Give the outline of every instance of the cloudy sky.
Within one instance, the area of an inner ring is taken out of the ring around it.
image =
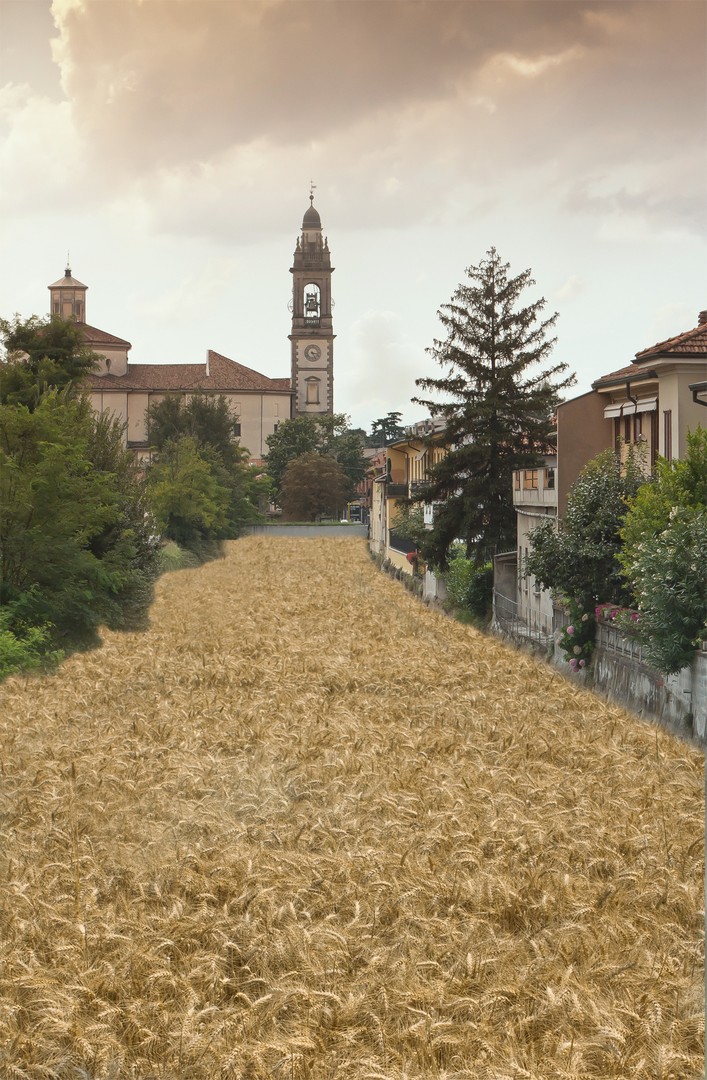
[[[0,0],[0,315],[46,313],[48,284],[62,276],[68,249],[74,275],[88,285],[88,322],[131,340],[133,362],[196,362],[211,348],[272,376],[289,375],[289,266],[312,182],[335,267],[335,407],[363,427],[393,409],[410,421],[421,417],[411,402],[416,377],[439,372],[425,350],[440,333],[437,310],[492,245],[516,273],[530,267],[537,283],[527,299],[547,298],[546,314],[559,311],[555,357],[577,373],[576,393],[653,342],[693,327],[707,303],[705,274],[706,192],[705,42],[707,5],[700,0],[86,0]]]

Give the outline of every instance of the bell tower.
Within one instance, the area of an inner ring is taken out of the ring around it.
[[[334,335],[332,325],[331,276],[333,272],[327,238],[323,237],[320,217],[313,205],[313,184],[309,197],[310,205],[303,217],[301,236],[297,238],[291,271],[293,278],[292,310],[291,352],[292,387],[294,391],[293,416],[309,414],[333,414],[333,349]]]

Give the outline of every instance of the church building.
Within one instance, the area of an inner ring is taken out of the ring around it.
[[[250,451],[251,460],[260,461],[267,455],[267,439],[283,420],[304,414],[333,414],[333,346],[331,276],[333,272],[327,238],[323,237],[320,217],[310,193],[310,205],[303,218],[301,234],[297,239],[292,269],[291,377],[272,378],[209,349],[204,363],[172,364],[134,364],[129,361],[130,342],[92,326],[87,322],[86,285],[74,278],[68,265],[64,277],[50,285],[50,314],[74,320],[81,326],[86,344],[101,357],[100,367],[85,380],[95,410],[113,412],[126,426],[126,442],[141,458],[149,457],[148,407],[171,394],[189,395],[199,391],[225,396],[238,423],[239,442]]]

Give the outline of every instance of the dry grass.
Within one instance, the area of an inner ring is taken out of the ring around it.
[[[702,1075],[703,892],[702,757],[697,751],[562,680],[554,671],[425,609],[372,566],[360,540],[253,537],[230,545],[228,559],[162,578],[147,634],[106,634],[103,649],[68,660],[54,677],[11,680],[0,688],[1,793],[0,798],[0,1077],[138,1080],[364,1080],[617,1078],[674,1080]]]

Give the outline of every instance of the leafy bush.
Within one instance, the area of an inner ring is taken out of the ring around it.
[[[571,669],[575,671],[583,669],[589,665],[595,645],[596,627],[596,616],[591,611],[585,610],[576,602],[572,600],[568,603],[569,622],[562,632],[559,642]]]
[[[624,547],[619,557],[625,579],[632,589],[639,616],[634,628],[649,661],[665,674],[673,673],[690,664],[697,644],[707,636],[707,481],[707,429],[699,428],[688,435],[686,456],[680,460],[658,462],[654,481],[643,486],[631,501],[622,534]]]
[[[24,627],[50,627],[55,643],[95,643],[97,628],[103,623],[114,629],[137,628],[151,599],[157,545],[152,536],[144,500],[144,490],[132,454],[122,446],[122,425],[105,415],[97,418],[87,400],[70,398],[54,391],[43,394],[33,411],[22,405],[0,405],[0,603],[9,607],[11,633],[24,639]]]
[[[58,662],[64,653],[49,650],[52,626],[27,626],[19,628],[11,626],[13,613],[9,606],[0,609],[0,680],[14,673],[36,669],[50,662]]]
[[[184,548],[181,548],[175,541],[168,541],[161,547],[158,558],[158,563],[161,574],[185,568],[194,568],[200,565],[201,561],[196,554]]]
[[[448,598],[455,607],[468,611],[479,620],[487,618],[491,608],[493,585],[493,567],[490,562],[477,566],[474,561],[466,557],[463,545],[457,545],[452,550],[447,569],[442,576],[447,588]]]
[[[647,660],[665,674],[674,673],[689,665],[701,640],[707,639],[707,586],[705,572],[707,565],[707,510],[692,508],[674,508],[668,526],[654,537],[648,537],[624,555],[624,564],[634,584],[638,606],[638,618],[634,626]]]

